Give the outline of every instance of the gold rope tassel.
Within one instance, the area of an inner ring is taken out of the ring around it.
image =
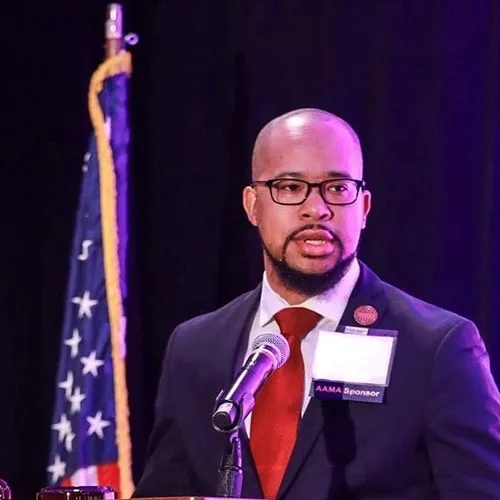
[[[130,75],[132,70],[131,55],[125,50],[101,63],[93,75],[90,84],[88,99],[89,112],[96,138],[99,163],[101,214],[106,290],[110,324],[114,381],[116,424],[116,439],[118,451],[118,462],[120,474],[120,488],[119,497],[124,498],[130,498],[134,489],[131,470],[131,442],[130,438],[128,396],[124,358],[122,354],[122,330],[124,326],[124,318],[119,278],[120,272],[118,257],[118,239],[116,201],[117,196],[116,187],[116,179],[113,156],[108,136],[104,115],[101,108],[98,97],[105,79],[124,72]]]

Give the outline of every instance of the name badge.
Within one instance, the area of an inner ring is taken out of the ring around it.
[[[398,332],[393,330],[379,330],[375,329],[341,326],[337,332],[320,331],[315,351],[312,372],[311,396],[321,399],[349,400],[379,403],[383,402],[385,391],[389,383]]]

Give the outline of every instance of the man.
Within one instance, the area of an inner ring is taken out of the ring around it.
[[[220,460],[228,438],[213,429],[211,418],[217,393],[228,388],[251,349],[252,342],[261,332],[281,332],[288,340],[291,352],[287,362],[267,379],[257,395],[254,409],[242,428],[244,479],[242,497],[296,500],[313,499],[405,500],[430,499],[475,500],[500,498],[500,397],[489,370],[489,359],[475,325],[470,321],[421,301],[385,283],[357,259],[358,244],[370,210],[371,196],[364,183],[362,152],[356,134],[343,120],[321,110],[301,109],[276,118],[261,131],[255,145],[252,165],[253,183],[243,191],[243,205],[249,220],[258,230],[262,243],[265,270],[262,285],[218,310],[183,323],[173,333],[168,344],[158,392],[156,419],[145,469],[134,496],[215,496]],[[326,399],[310,391],[317,357],[349,356],[345,371],[362,356],[370,341],[382,339],[385,332],[396,332],[389,363],[376,356],[364,367],[368,372],[383,368],[389,382],[369,394],[385,393],[382,400]],[[362,348],[340,350],[319,348],[319,342],[346,341]],[[302,333],[291,333],[299,325],[304,326]]]

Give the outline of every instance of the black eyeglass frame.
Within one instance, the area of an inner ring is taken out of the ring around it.
[[[251,184],[252,187],[259,186],[267,186],[272,200],[276,204],[288,206],[295,206],[303,204],[309,196],[313,188],[317,187],[324,202],[329,205],[336,206],[346,206],[354,204],[359,197],[360,191],[366,190],[367,185],[365,180],[356,179],[344,177],[345,178],[333,178],[315,183],[309,182],[302,179],[298,179],[287,177],[276,178],[260,181],[253,181]],[[297,181],[307,185],[307,191],[303,200],[299,202],[291,203],[284,203],[276,200],[273,194],[273,184],[280,181]],[[342,203],[332,203],[326,200],[323,186],[333,181],[350,181],[355,183],[357,187],[356,196],[353,201]]]

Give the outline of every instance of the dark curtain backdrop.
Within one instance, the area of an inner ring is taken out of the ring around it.
[[[178,322],[214,308],[258,283],[262,272],[260,249],[240,207],[240,191],[249,179],[251,147],[259,128],[276,115],[298,107],[320,107],[342,116],[358,131],[364,148],[367,180],[373,192],[374,205],[360,255],[382,277],[409,292],[475,320],[490,348],[494,373],[500,380],[500,341],[496,325],[500,302],[500,198],[500,52],[500,4],[495,0],[391,0],[346,2],[341,0],[163,1],[125,0],[127,30],[140,34],[141,42],[134,52],[134,73],[131,83],[130,107],[132,120],[130,291],[128,306],[129,377],[136,478],[141,472],[161,359],[168,336]],[[85,98],[91,73],[101,61],[105,1],[41,2],[11,2],[2,7],[2,114],[0,284],[0,476],[11,482],[16,499],[30,499],[44,485],[59,341],[73,225],[79,187],[81,163],[90,130]]]

